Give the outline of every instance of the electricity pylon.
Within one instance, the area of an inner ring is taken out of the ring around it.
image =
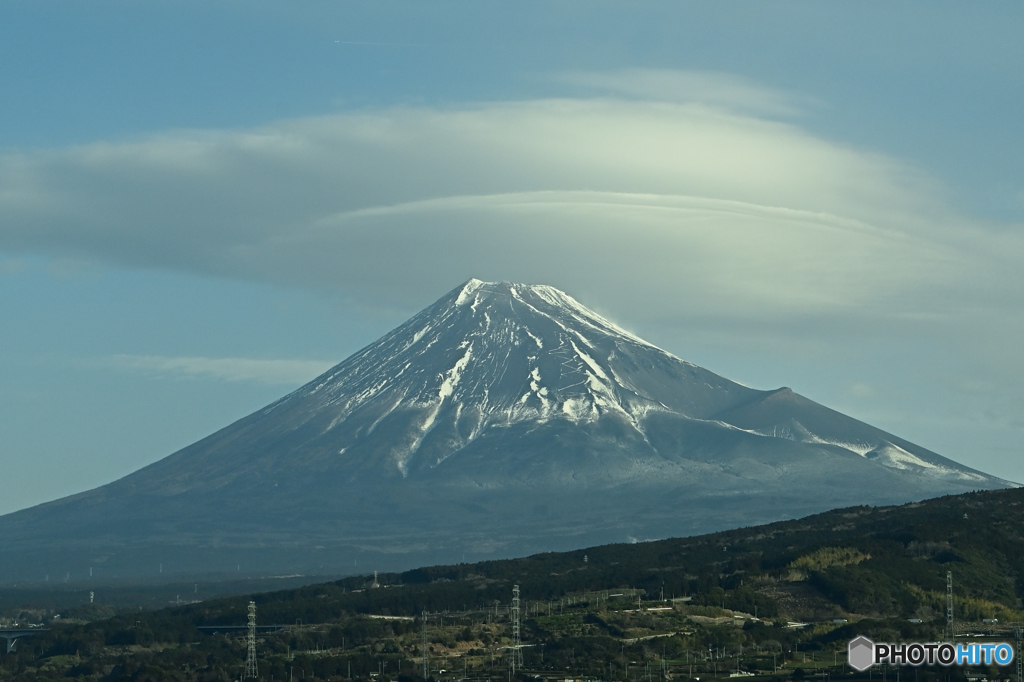
[[[257,669],[256,650],[256,606],[254,601],[250,601],[248,608],[248,624],[247,649],[248,649],[244,679],[256,679],[258,675]]]
[[[518,585],[513,585],[513,596],[511,612],[512,620],[512,655],[510,659],[511,672],[514,675],[517,669],[522,669],[523,665],[523,659],[521,638],[520,605],[520,594]]]

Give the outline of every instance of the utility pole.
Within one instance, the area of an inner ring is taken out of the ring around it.
[[[946,637],[949,642],[955,643],[955,630],[954,617],[953,594],[953,579],[951,571],[947,571],[947,589],[946,628]]]
[[[1022,671],[1022,662],[1021,658],[1022,650],[1022,639],[1024,639],[1024,628],[1020,625],[1016,625],[1014,632],[1016,640],[1016,670],[1017,682],[1024,682]]]
[[[428,677],[429,668],[428,659],[428,649],[427,626],[427,612],[424,610],[421,615],[422,620],[421,625],[422,666],[422,676],[425,681]]]
[[[248,608],[248,625],[247,648],[248,649],[244,679],[257,679],[258,674],[257,670],[256,651],[256,606],[254,601],[250,601]]]

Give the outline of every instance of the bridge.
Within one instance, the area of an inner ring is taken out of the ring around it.
[[[42,632],[48,632],[50,628],[28,628],[24,629],[0,629],[0,637],[6,639],[6,654],[15,651],[16,644],[18,639],[29,637]]]

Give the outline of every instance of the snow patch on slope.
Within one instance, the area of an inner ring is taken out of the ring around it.
[[[522,329],[536,344],[538,348],[538,350],[542,350],[544,346],[543,341],[541,338],[533,334],[530,329],[524,326]]]
[[[455,388],[461,379],[462,373],[469,362],[472,355],[473,343],[464,341],[461,347],[466,347],[466,352],[455,364],[448,372],[439,390],[438,395],[439,401],[443,401],[447,397],[451,396]]]
[[[464,305],[472,295],[475,292],[482,287],[485,283],[475,278],[472,278],[464,285],[456,300],[455,305],[460,306]]]
[[[886,467],[903,471],[912,470],[931,475],[951,476],[963,480],[985,480],[984,476],[966,471],[961,471],[927,461],[891,443],[884,442],[879,446],[868,453],[866,457]]]
[[[574,318],[594,329],[606,334],[610,332],[626,338],[635,343],[667,353],[656,346],[638,337],[585,307],[569,295],[553,287],[545,285],[536,285],[530,289],[544,301],[552,305],[563,309],[572,314]]]
[[[551,401],[549,397],[549,391],[547,387],[541,385],[541,377],[539,368],[535,367],[531,370],[530,377],[530,388],[534,395],[536,395],[541,405],[541,409],[540,418],[546,419],[551,409]]]

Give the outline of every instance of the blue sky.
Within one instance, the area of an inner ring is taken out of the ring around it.
[[[758,389],[791,385],[798,392],[971,466],[1022,482],[1024,293],[1018,266],[1024,256],[1024,46],[1024,8],[1018,3],[640,3],[0,2],[0,464],[0,514],[100,485],[150,463],[277,398],[374,339],[469,277],[553,284],[660,347]]]

